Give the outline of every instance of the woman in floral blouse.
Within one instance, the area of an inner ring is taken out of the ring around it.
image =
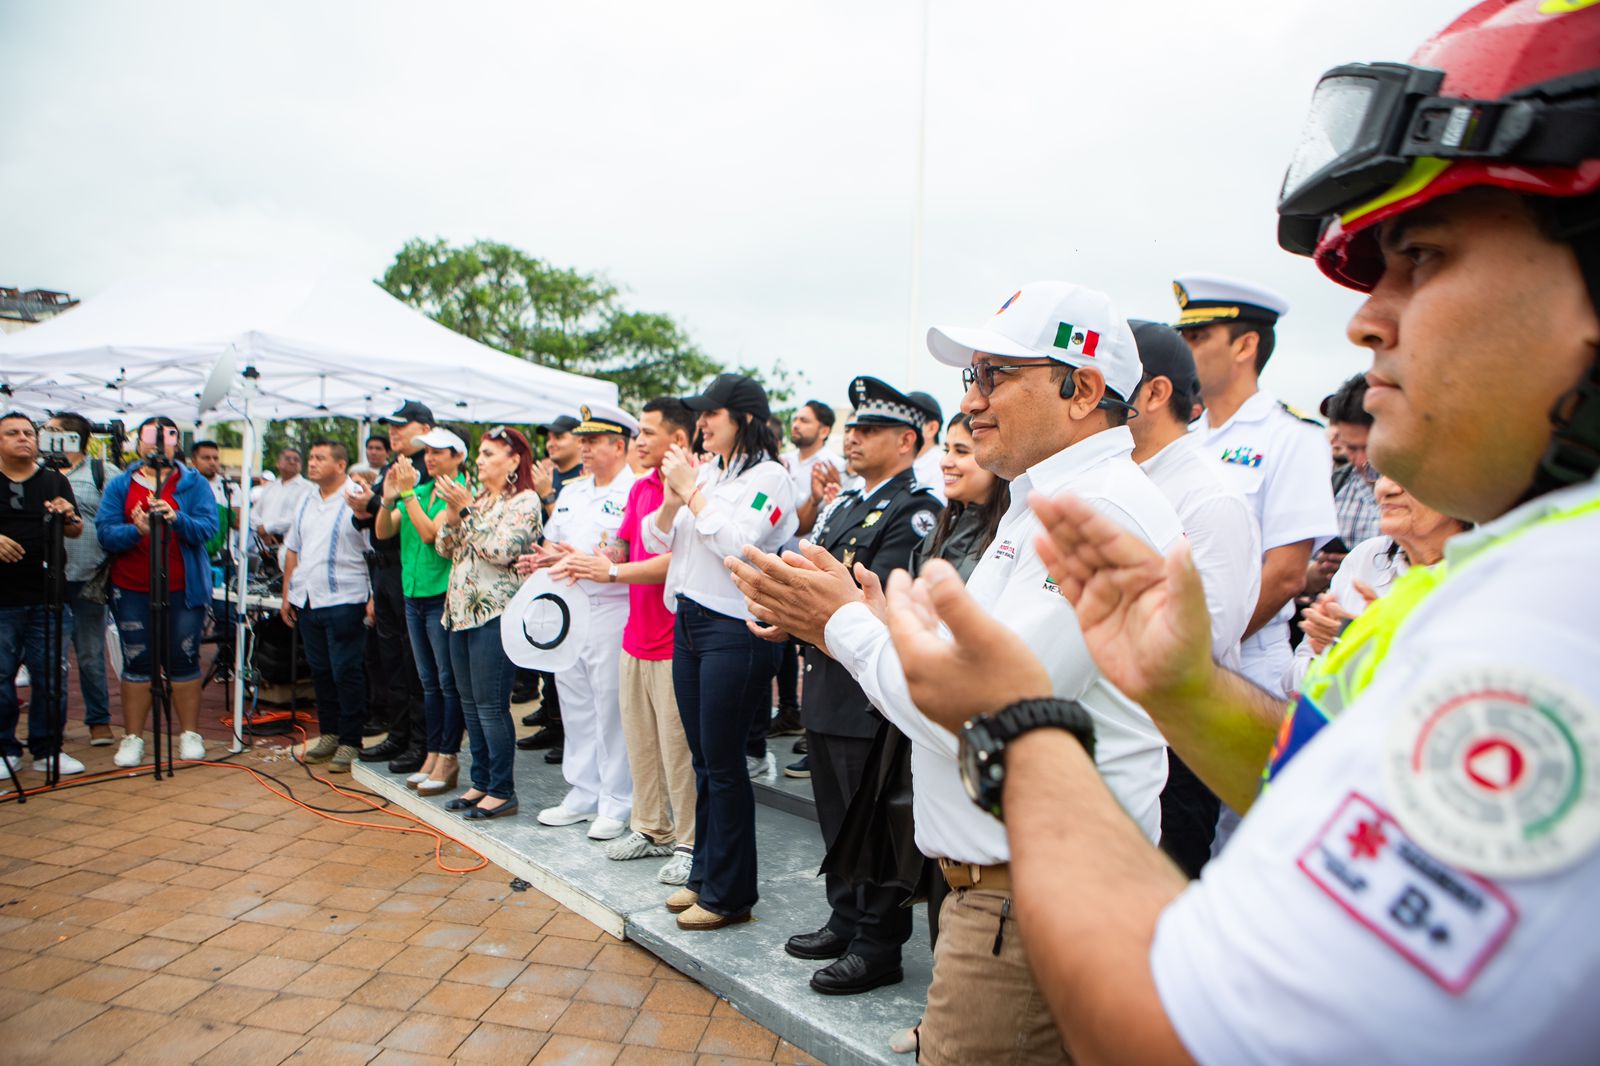
[[[447,502],[434,548],[452,562],[442,615],[469,740],[471,789],[446,805],[469,819],[497,818],[517,812],[513,778],[514,727],[509,708],[514,669],[501,645],[500,618],[522,582],[514,569],[518,556],[532,551],[541,533],[542,508],[532,482],[532,455],[527,439],[514,428],[491,429],[479,444],[476,466],[481,489],[475,499],[464,485],[449,482],[436,484],[435,493]]]

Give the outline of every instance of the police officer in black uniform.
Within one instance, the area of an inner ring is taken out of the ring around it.
[[[841,493],[817,521],[809,537],[851,569],[860,563],[885,583],[893,569],[907,567],[914,547],[935,526],[942,504],[932,492],[918,485],[912,467],[922,443],[923,412],[900,392],[876,378],[856,377],[849,388],[856,414],[846,427],[845,450],[850,472],[862,478],[863,487]],[[827,875],[825,888],[833,912],[823,929],[790,937],[786,952],[804,960],[837,960],[812,975],[811,987],[822,994],[854,994],[902,980],[901,951],[912,925],[906,890]],[[839,835],[850,801],[869,771],[869,757],[881,719],[853,678],[821,649],[807,647],[801,715],[809,748],[812,784],[825,847],[831,848]]]

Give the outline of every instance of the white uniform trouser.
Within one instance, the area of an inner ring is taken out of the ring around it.
[[[571,788],[562,803],[567,809],[580,812],[598,811],[601,816],[628,823],[632,801],[632,786],[620,710],[620,675],[621,635],[630,609],[626,599],[608,601],[591,598],[589,634],[577,664],[555,675],[560,701],[564,738],[563,776]]]

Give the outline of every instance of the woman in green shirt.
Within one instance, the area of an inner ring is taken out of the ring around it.
[[[383,484],[383,505],[376,518],[375,533],[381,540],[399,535],[405,615],[418,675],[423,689],[427,756],[419,772],[407,777],[407,785],[423,795],[441,794],[457,787],[458,757],[464,728],[463,711],[452,671],[442,613],[452,563],[433,548],[446,500],[433,493],[440,478],[466,484],[461,468],[466,452],[465,441],[449,430],[438,426],[419,439],[424,445],[428,480],[420,482],[413,462],[403,459],[392,464]]]

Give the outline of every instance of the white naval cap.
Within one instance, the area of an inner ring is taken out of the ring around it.
[[[577,436],[583,436],[613,433],[629,437],[636,435],[639,430],[639,424],[637,420],[619,407],[604,403],[582,404],[580,411],[581,423],[570,432]]]
[[[1197,327],[1221,322],[1251,321],[1271,326],[1290,309],[1287,301],[1280,295],[1251,283],[1219,275],[1191,274],[1178,277],[1173,282],[1174,293],[1180,308],[1180,318],[1173,324],[1175,328]]]
[[[1141,382],[1142,370],[1132,330],[1106,294],[1061,280],[1032,282],[1011,294],[985,324],[973,327],[933,326],[926,339],[931,352],[942,364],[969,367],[976,353],[1027,358],[1046,358],[1074,367],[1099,368],[1108,387],[1126,401]]]

